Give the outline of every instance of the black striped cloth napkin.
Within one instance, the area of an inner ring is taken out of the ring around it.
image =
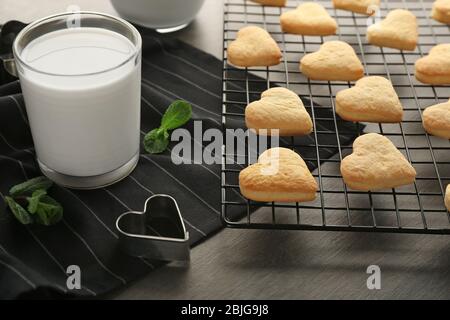
[[[0,199],[0,298],[73,296],[82,297],[99,296],[139,278],[156,268],[160,263],[127,256],[118,249],[118,236],[115,230],[115,220],[121,213],[131,210],[142,210],[145,201],[151,194],[160,193],[173,195],[178,202],[193,246],[221,228],[220,211],[221,194],[220,165],[174,165],[169,152],[161,155],[142,154],[136,170],[121,182],[106,188],[90,191],[76,191],[55,186],[50,193],[64,205],[64,219],[58,224],[49,228],[36,225],[25,226],[18,223]],[[220,117],[222,105],[222,62],[213,57],[178,40],[141,29],[143,40],[142,99],[142,134],[158,126],[162,113],[174,99],[184,99],[192,103],[194,120],[202,120],[203,130],[221,127]],[[0,86],[0,186],[1,198],[6,194],[11,186],[41,174],[35,160],[34,150],[19,82],[15,80]],[[68,290],[66,268],[70,265],[78,265],[82,272],[82,290]],[[5,39],[2,31],[0,53],[5,53],[5,41],[10,44],[10,35]],[[11,80],[2,70],[0,78],[4,83]],[[193,133],[192,120],[186,127]],[[324,123],[331,131],[333,125]],[[329,157],[338,150],[330,150]],[[243,214],[236,209],[235,215]],[[349,135],[348,142],[354,138]]]

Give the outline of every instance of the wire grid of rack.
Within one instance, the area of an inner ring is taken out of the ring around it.
[[[433,0],[405,1],[383,1],[379,11],[381,19],[391,10],[397,8],[408,9],[417,16],[420,38],[417,50],[410,52],[372,46],[366,40],[366,29],[372,18],[333,8],[331,1],[318,0],[338,22],[339,28],[336,36],[318,37],[283,34],[279,24],[279,17],[282,12],[296,8],[300,1],[289,0],[285,8],[263,6],[247,0],[225,0],[224,15],[223,106],[222,122],[224,130],[243,123],[245,106],[252,101],[259,99],[261,92],[272,86],[284,86],[299,94],[314,122],[314,130],[309,139],[298,142],[296,138],[281,139],[280,146],[291,148],[300,153],[311,169],[320,187],[316,201],[306,203],[260,203],[244,199],[239,193],[238,177],[240,170],[249,164],[250,151],[246,145],[245,154],[238,154],[238,150],[227,150],[224,145],[224,159],[245,159],[242,165],[222,163],[222,217],[226,226],[234,228],[379,232],[433,234],[450,234],[450,216],[444,205],[445,188],[450,181],[450,141],[425,134],[422,126],[422,112],[428,106],[449,100],[450,88],[445,86],[431,86],[422,84],[414,78],[414,61],[427,54],[432,47],[440,43],[450,43],[450,28],[431,19],[430,14]],[[340,90],[351,87],[354,83],[342,82],[310,81],[299,72],[299,61],[304,54],[316,51],[322,43],[334,39],[339,39],[352,45],[365,67],[366,75],[381,75],[391,80],[404,107],[404,121],[399,124],[356,124],[349,126],[335,114],[335,95]],[[342,179],[339,167],[341,159],[351,153],[353,139],[348,140],[348,134],[359,135],[366,132],[377,132],[389,138],[414,166],[418,174],[415,184],[394,189],[374,192],[361,192],[348,189]],[[237,31],[247,25],[255,25],[265,28],[279,44],[283,54],[282,64],[273,67],[236,69],[227,64],[227,46],[236,36]],[[247,213],[245,218],[234,213],[244,209]],[[335,155],[330,157],[330,149]],[[263,149],[255,151],[261,153]]]

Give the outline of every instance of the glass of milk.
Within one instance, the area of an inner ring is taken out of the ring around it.
[[[111,0],[112,5],[121,16],[132,22],[149,28],[156,29],[158,32],[165,33],[177,31],[184,28],[193,20],[204,4],[205,0],[126,0]]]
[[[21,31],[14,42],[13,51],[23,93],[39,166],[44,174],[58,184],[68,187],[82,189],[92,189],[109,185],[126,177],[135,167],[139,159],[140,139],[140,104],[141,50],[142,42],[139,32],[129,23],[119,18],[100,13],[86,12],[77,12],[54,15],[34,22]]]

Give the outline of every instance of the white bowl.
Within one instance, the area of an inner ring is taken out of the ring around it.
[[[195,17],[200,10],[205,0],[111,0],[112,5],[121,16],[127,20],[139,25],[155,29],[162,32],[169,32],[179,30],[187,26]]]

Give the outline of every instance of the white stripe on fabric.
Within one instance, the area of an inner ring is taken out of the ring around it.
[[[168,98],[172,99],[174,98],[177,99],[181,99],[186,101],[192,105],[194,107],[208,113],[218,117],[221,115],[210,110],[204,108],[181,97],[171,92],[166,90],[158,85],[144,78],[142,78],[142,84],[147,86],[155,90],[155,89],[151,87],[155,87],[159,90],[160,90],[160,95],[161,94]],[[217,120],[213,119],[208,119],[214,122],[218,125],[221,126],[221,125]],[[172,98],[169,97],[167,94],[169,94],[172,95]],[[162,91],[168,93],[166,94],[161,92]]]
[[[214,74],[208,71],[186,59],[177,55],[166,50],[164,46],[159,39],[151,37],[150,36],[151,39],[156,41],[159,45],[161,48],[163,53],[176,59],[198,70],[199,71],[208,75],[215,79],[222,81],[222,77]],[[241,87],[236,84],[232,82],[227,85],[230,85],[238,89],[242,89]]]
[[[73,192],[71,190],[63,188],[65,191],[69,193],[81,203],[94,217],[115,239],[119,239],[119,236],[106,225],[91,208],[80,198]]]
[[[84,238],[75,230],[73,228],[64,218],[63,222],[72,233],[81,241],[101,267],[112,276],[123,283],[123,284],[127,284],[127,281],[122,277],[118,275],[111,270],[105,265],[103,263],[95,253]]]
[[[22,118],[25,123],[25,124],[29,125],[29,123],[27,118],[24,113],[22,109],[22,104],[20,104],[18,100],[12,95],[7,96],[12,99],[14,102]]]
[[[220,215],[220,212],[216,209],[213,207],[202,198],[194,192],[188,187],[183,183],[158,164],[153,160],[150,158],[144,155],[141,155],[143,158],[151,162],[157,166],[158,168],[164,172],[180,185],[188,191],[204,204],[212,210],[219,215]]]
[[[29,279],[13,266],[4,261],[0,259],[0,264],[1,264],[15,273],[31,287],[36,290],[37,286]]]
[[[66,275],[66,271],[65,269],[60,263],[51,253],[46,247],[34,234],[29,228],[30,227],[26,227],[26,229],[28,232],[32,237],[44,251],[65,275]],[[67,290],[59,285],[57,284],[52,284],[54,285],[59,289],[65,293],[67,293]],[[90,290],[86,290],[89,291],[91,294]]]
[[[142,96],[141,99],[143,101],[150,107],[160,115],[162,116],[164,114],[159,110],[152,104],[146,99]]]
[[[219,95],[215,94],[212,92],[183,77],[179,75],[168,70],[162,68],[144,59],[142,59],[145,64],[149,65],[158,70],[162,72],[177,78],[192,86],[193,86],[202,91],[213,97],[218,99],[222,99],[223,98]]]
[[[28,176],[26,172],[23,164],[22,161],[6,156],[0,155],[0,159],[4,159],[12,161],[18,163],[21,168],[22,172],[26,179],[28,179]]]

